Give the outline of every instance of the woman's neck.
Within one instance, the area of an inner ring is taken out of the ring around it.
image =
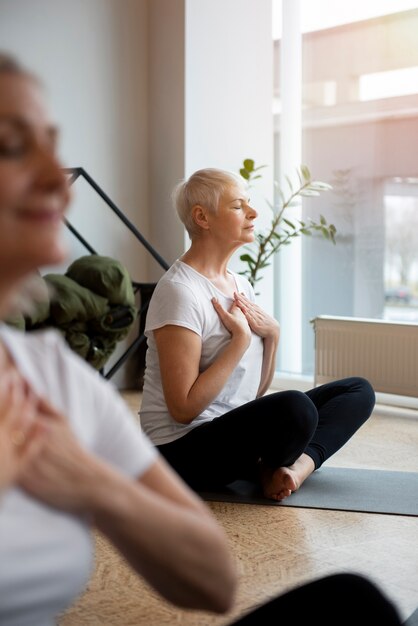
[[[195,251],[192,246],[179,260],[184,262],[206,278],[222,293],[232,299],[237,288],[234,277],[228,270],[228,263],[230,256],[226,258],[222,255],[210,254],[202,254],[202,250]]]
[[[221,277],[227,277],[228,273],[228,263],[233,253],[225,253],[217,249],[209,248],[200,242],[193,243],[190,247],[180,258],[181,261],[189,265],[194,269],[206,277],[211,280]]]

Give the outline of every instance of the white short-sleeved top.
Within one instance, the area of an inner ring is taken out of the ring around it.
[[[230,340],[230,334],[221,321],[212,304],[212,298],[216,297],[227,311],[231,307],[233,300],[218,290],[209,279],[178,259],[158,282],[151,299],[147,314],[145,330],[148,345],[140,417],[142,427],[154,444],[159,445],[171,442],[184,435],[193,428],[222,414],[256,398],[260,383],[263,354],[263,340],[253,332],[250,345],[239,363],[230,376],[222,390],[209,406],[189,424],[185,425],[176,422],[169,414],[163,393],[159,362],[153,331],[169,324],[181,326],[189,329],[201,337],[202,349],[199,370],[204,371],[216,358]],[[230,272],[235,280],[237,291],[245,294],[251,301],[255,300],[254,292],[249,282],[243,276]]]
[[[42,504],[16,487],[0,495],[0,625],[5,626],[50,626],[55,623],[56,618],[83,590],[92,572],[93,558],[93,543],[88,520],[59,511]],[[44,396],[67,416],[73,429],[85,447],[132,477],[139,477],[155,460],[157,452],[112,384],[72,351],[57,332],[53,330],[25,333],[0,325],[0,338],[8,348],[20,371],[35,391]]]

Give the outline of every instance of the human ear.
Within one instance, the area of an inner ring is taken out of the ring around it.
[[[192,216],[194,221],[199,227],[205,229],[206,231],[209,227],[207,216],[207,212],[205,208],[200,205],[195,205],[192,210]]]

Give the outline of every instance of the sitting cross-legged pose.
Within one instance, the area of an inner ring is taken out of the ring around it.
[[[247,279],[227,268],[234,251],[254,240],[254,221],[258,214],[250,204],[246,182],[240,176],[210,167],[196,172],[176,186],[173,195],[176,210],[191,239],[191,246],[167,271],[156,285],[148,310],[145,331],[148,345],[140,416],[142,427],[167,460],[193,489],[199,491],[215,489],[239,479],[251,478],[259,481],[265,496],[277,500],[282,500],[301,487],[302,483],[333,454],[342,447],[371,415],[376,396],[368,381],[360,377],[350,377],[314,388],[304,393],[291,390],[267,394],[274,373],[276,353],[279,341],[279,324],[256,303],[253,289]]]

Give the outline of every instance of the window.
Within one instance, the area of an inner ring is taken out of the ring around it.
[[[299,306],[300,326],[282,327],[282,332],[302,336],[301,357],[298,366],[289,356],[291,348],[279,355],[278,368],[280,372],[310,376],[314,368],[314,339],[311,319],[322,314],[373,318],[418,320],[418,151],[413,138],[418,137],[418,48],[415,41],[418,28],[418,2],[365,2],[356,7],[333,2],[301,0],[292,4],[300,6],[302,64],[301,77],[301,119],[300,124],[301,162],[307,164],[315,178],[332,184],[333,190],[314,199],[304,198],[301,217],[319,219],[320,213],[337,226],[336,246],[320,237],[301,237],[300,298],[293,300],[290,306]],[[281,172],[280,136],[283,131],[282,105],[288,85],[280,82],[280,61],[282,38],[274,39],[275,85],[273,110],[275,119],[275,178],[279,180]],[[294,272],[295,267],[279,258],[276,264],[282,275]],[[286,294],[278,289],[277,305],[286,306]],[[286,29],[295,28],[289,20]]]
[[[418,179],[397,177],[388,181],[385,186],[384,204],[385,212],[385,236],[384,295],[384,318],[393,321],[418,322]]]

